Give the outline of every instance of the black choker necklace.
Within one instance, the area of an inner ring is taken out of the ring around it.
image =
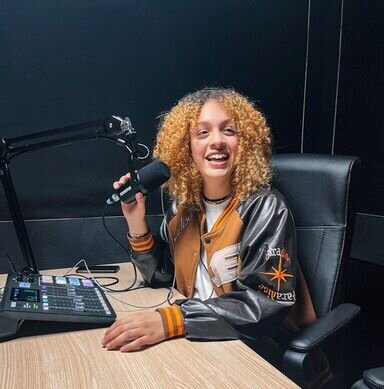
[[[222,203],[227,200],[231,197],[232,193],[229,194],[221,198],[217,199],[211,199],[207,198],[203,193],[203,200],[207,202],[207,203],[214,204],[218,204]]]

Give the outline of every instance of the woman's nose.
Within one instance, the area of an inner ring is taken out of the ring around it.
[[[218,131],[214,130],[216,131],[212,131],[210,137],[210,146],[212,147],[219,148],[223,146],[225,142],[225,140],[224,135],[220,132],[222,131]]]

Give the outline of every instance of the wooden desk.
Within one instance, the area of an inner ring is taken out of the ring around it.
[[[294,383],[240,341],[210,342],[194,342],[181,338],[166,341],[138,352],[124,353],[117,351],[107,351],[100,343],[106,328],[28,336],[0,343],[0,388],[20,389],[31,388],[101,388],[225,388],[298,388]],[[112,295],[125,302],[141,306],[157,304],[166,298],[168,290],[144,288],[140,290]],[[131,264],[123,264],[120,271],[117,275],[122,282],[113,288],[128,286],[132,279]],[[137,309],[124,304],[112,297],[108,297],[119,317],[127,311]],[[43,272],[49,274],[64,274],[64,271],[50,271]],[[6,276],[0,276],[0,287],[4,286]]]

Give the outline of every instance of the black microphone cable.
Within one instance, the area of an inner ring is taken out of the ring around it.
[[[105,219],[105,211],[108,205],[109,204],[105,204],[102,211],[102,219],[103,225],[109,236],[130,256],[134,271],[134,280],[132,284],[128,287],[124,289],[120,290],[116,290],[103,286],[102,289],[105,289],[109,292],[120,292],[133,291],[139,289],[145,288],[144,284],[136,287],[132,287],[137,283],[137,269],[132,260],[132,250],[130,253],[128,250],[109,230],[106,224]],[[175,302],[170,301],[173,298],[176,279],[176,275],[174,270],[173,278],[171,286],[167,288],[168,292],[164,300],[159,303],[147,306],[142,306],[131,304],[121,300],[115,296],[111,295],[111,297],[120,302],[131,307],[142,309],[146,309],[158,307],[162,305],[167,302],[171,305]],[[161,206],[166,228],[167,233],[169,234],[169,226],[165,216],[164,201],[164,194],[163,189],[161,186],[160,188]],[[172,239],[169,239],[170,249],[173,256],[174,246]],[[126,312],[124,311],[118,311],[121,312]]]
[[[140,288],[141,287],[135,288],[134,287],[137,281],[137,269],[135,265],[132,260],[132,251],[127,249],[115,236],[111,233],[106,224],[105,217],[105,211],[109,204],[105,204],[103,207],[101,215],[102,217],[102,222],[105,229],[109,236],[126,252],[131,261],[132,267],[133,265],[134,275],[134,279],[131,284],[131,285],[126,288],[118,290],[109,288],[109,287],[104,286],[102,287],[110,292],[124,292],[129,291]]]

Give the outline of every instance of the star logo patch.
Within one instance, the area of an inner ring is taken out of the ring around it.
[[[281,281],[282,281],[286,283],[287,282],[286,278],[291,278],[295,276],[287,273],[288,269],[282,269],[282,255],[279,256],[279,261],[278,268],[272,267],[273,271],[269,272],[259,272],[262,274],[266,275],[271,276],[270,281],[276,280],[277,284],[277,291],[280,292]]]

